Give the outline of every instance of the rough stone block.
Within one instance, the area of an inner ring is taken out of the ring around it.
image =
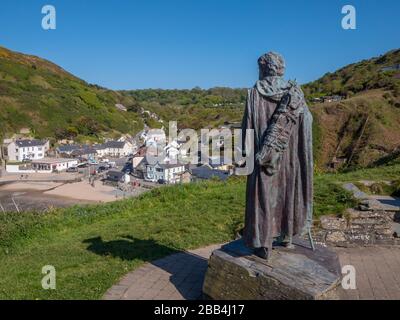
[[[291,250],[281,247],[274,249],[270,260],[266,261],[253,255],[251,251],[245,247],[242,240],[235,241],[213,252],[210,260],[203,287],[204,297],[221,300],[279,300],[288,299],[304,300],[335,299],[336,288],[340,281],[340,265],[336,253],[318,245],[315,252],[308,248],[308,243],[299,239],[294,243],[296,248]]]

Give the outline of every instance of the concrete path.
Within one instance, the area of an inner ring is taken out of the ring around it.
[[[356,290],[341,290],[343,299],[358,300],[400,300],[400,247],[366,247],[364,248],[356,248],[336,249],[340,260],[341,265],[353,265],[356,270]]]
[[[400,198],[396,197],[389,196],[375,195],[370,195],[372,196],[368,196],[372,199],[374,199],[385,205],[388,205],[400,208]]]
[[[203,281],[208,264],[208,259],[213,251],[222,245],[214,245],[188,252],[182,252],[148,263],[128,274],[116,285],[109,289],[103,299],[110,300],[195,300],[201,298]]]
[[[215,245],[188,252],[178,253],[145,265],[126,275],[119,283],[108,290],[103,299],[108,300],[134,300],[138,299],[157,300],[191,300],[200,299],[203,281],[207,266],[207,260],[212,252],[221,245]],[[342,266],[351,264],[356,268],[357,290],[341,290],[341,299],[400,299],[400,247],[368,247],[366,248],[342,248],[336,249]]]

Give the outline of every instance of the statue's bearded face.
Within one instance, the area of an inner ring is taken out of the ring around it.
[[[283,76],[285,72],[285,62],[283,58],[280,54],[272,52],[270,52],[260,57],[258,61],[259,69],[259,74],[260,80],[264,79],[265,77],[274,76]]]

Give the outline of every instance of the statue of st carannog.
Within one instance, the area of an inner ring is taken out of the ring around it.
[[[253,88],[249,90],[242,126],[243,130],[250,129],[254,130],[253,146],[247,146],[244,138],[243,151],[247,147],[254,147],[255,162],[254,169],[248,177],[246,199],[245,227],[243,231],[243,240],[248,247],[253,248],[256,255],[264,259],[268,259],[274,244],[292,247],[292,236],[308,232],[312,222],[313,184],[312,127],[312,116],[307,106],[302,90],[296,82],[284,80],[285,64],[283,57],[277,53],[271,52],[260,57],[258,61],[259,67],[259,80]]]
[[[249,92],[242,127],[243,137],[242,156],[237,165],[245,169],[240,172],[248,175],[246,201],[245,226],[242,239],[235,240],[214,251],[209,259],[208,267],[203,286],[204,297],[219,300],[304,300],[337,299],[339,295],[336,289],[341,280],[341,268],[337,253],[322,246],[314,246],[310,231],[312,220],[313,184],[312,131],[312,118],[301,89],[294,81],[284,81],[285,64],[281,55],[271,52],[259,58],[260,79]],[[293,237],[308,232],[310,247],[299,238],[292,242]],[[272,254],[273,245],[282,247]],[[252,253],[261,258],[255,260]]]

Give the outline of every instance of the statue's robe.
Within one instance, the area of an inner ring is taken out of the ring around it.
[[[256,86],[249,91],[242,126],[243,130],[254,129],[254,156],[261,151],[269,127],[274,126],[275,139],[286,145],[279,162],[279,166],[276,173],[272,175],[267,174],[266,169],[255,161],[254,169],[247,179],[245,225],[243,237],[247,246],[254,248],[264,247],[269,248],[272,244],[273,239],[277,237],[291,237],[308,231],[312,224],[313,170],[312,141],[312,117],[300,88],[301,97],[297,99],[296,112],[291,114],[284,110],[277,114],[277,110],[282,96],[264,95],[262,91]],[[292,126],[289,133],[282,125],[289,119],[293,120]]]

